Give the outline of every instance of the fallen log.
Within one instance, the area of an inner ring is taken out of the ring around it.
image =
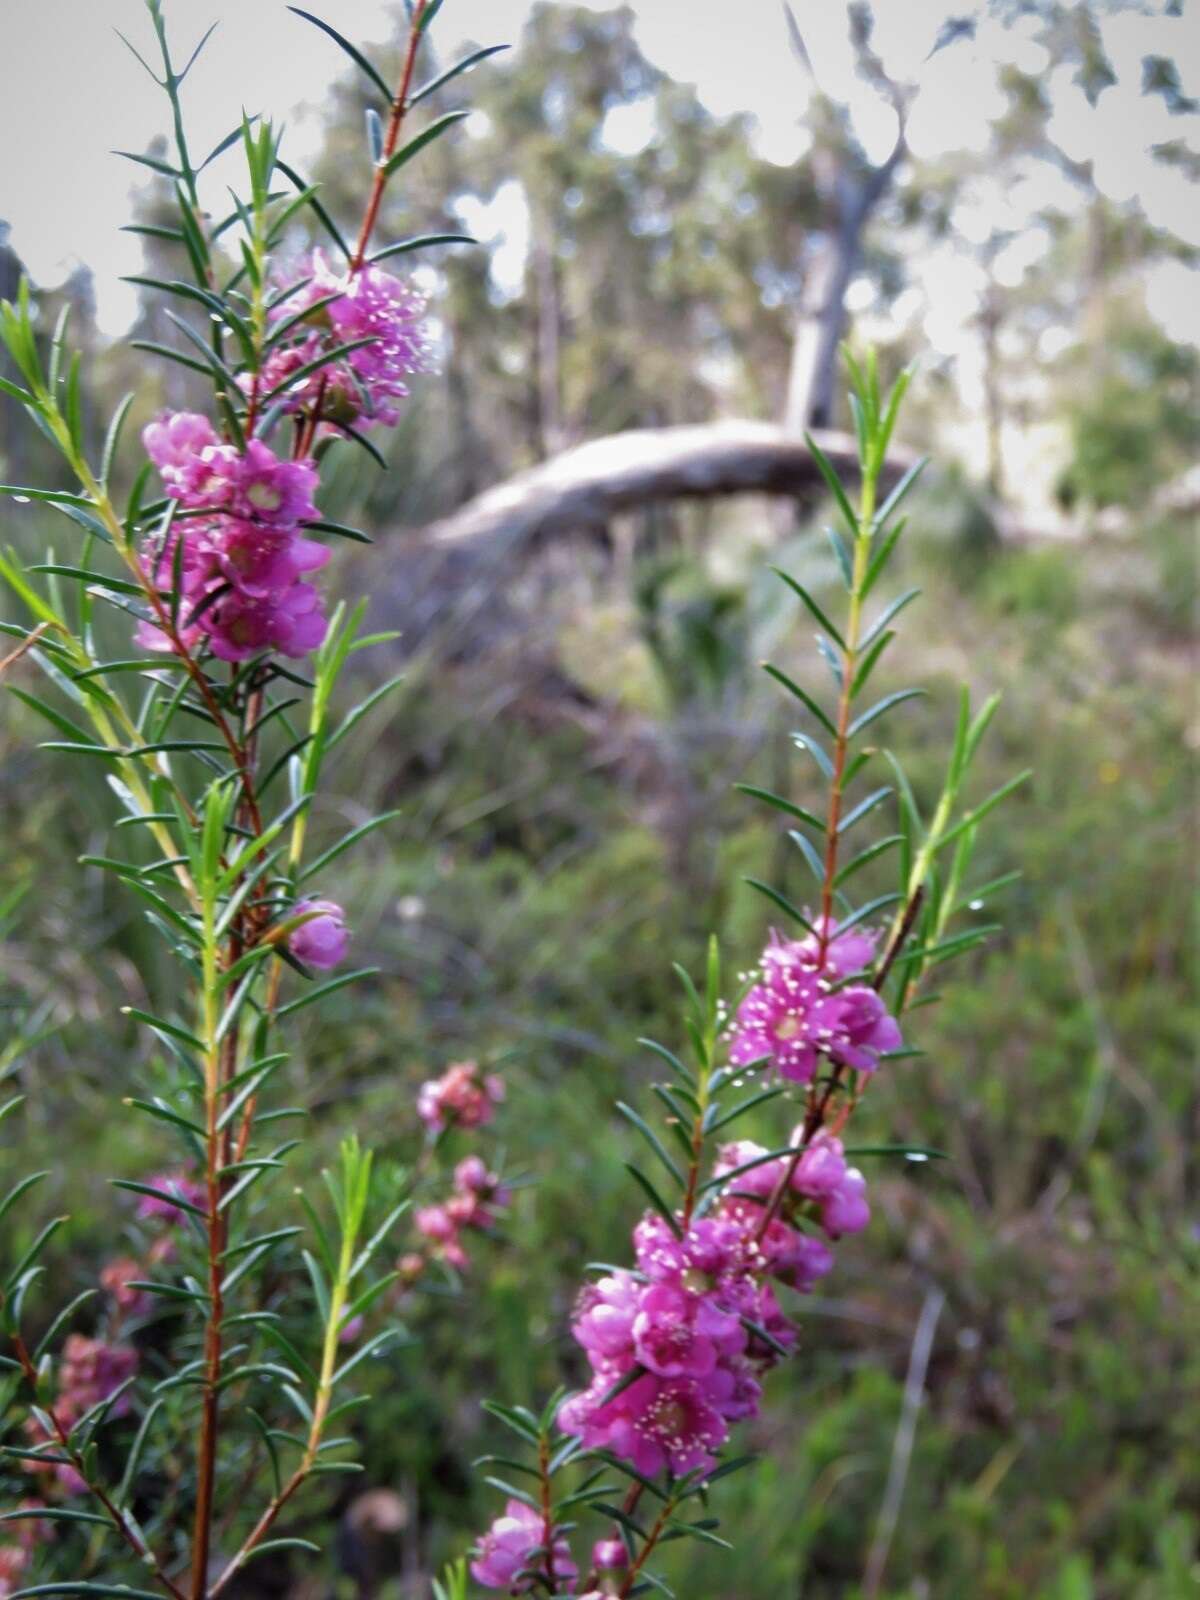
[[[438,548],[493,544],[509,547],[544,542],[563,534],[606,527],[614,517],[653,502],[750,494],[792,497],[823,489],[816,462],[804,441],[772,424],[732,419],[709,424],[628,431],[578,445],[487,490],[426,530],[422,542]],[[813,435],[841,475],[852,482],[857,474],[856,442],[845,433],[823,430]],[[884,479],[894,481],[912,462],[906,452],[890,454]]]

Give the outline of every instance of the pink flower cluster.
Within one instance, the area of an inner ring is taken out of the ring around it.
[[[557,1418],[562,1431],[579,1436],[587,1448],[608,1448],[645,1475],[709,1471],[733,1421],[757,1415],[763,1374],[795,1344],[795,1331],[776,1300],[776,1283],[804,1293],[833,1267],[829,1243],[796,1223],[817,1220],[832,1240],[865,1227],[869,1217],[862,1174],[847,1166],[840,1141],[822,1133],[806,1148],[768,1222],[765,1209],[787,1177],[791,1157],[764,1158],[768,1153],[746,1140],[721,1149],[714,1176],[729,1176],[714,1211],[678,1233],[657,1213],[647,1213],[633,1231],[637,1270],[616,1272],[583,1289],[571,1328],[593,1368],[592,1384],[564,1402]]]
[[[554,1593],[572,1593],[578,1572],[565,1538],[553,1527],[547,1530],[544,1518],[534,1507],[514,1498],[508,1501],[504,1512],[480,1539],[471,1564],[472,1575],[483,1587],[506,1590],[513,1595],[529,1592],[537,1583],[551,1579]]]
[[[786,1079],[807,1084],[815,1077],[819,1057],[860,1072],[874,1072],[882,1055],[902,1046],[900,1028],[873,987],[849,980],[864,973],[874,958],[874,935],[855,929],[840,934],[833,923],[823,953],[820,940],[811,935],[800,941],[786,941],[773,936],[762,956],[756,982],[741,1001],[731,1030],[730,1059],[734,1065],[748,1067],[770,1064]]]
[[[111,1343],[74,1333],[66,1339],[59,1374],[58,1394],[53,1404],[53,1415],[63,1430],[70,1430],[90,1410],[112,1396],[139,1368],[138,1352],[129,1345]],[[26,1459],[22,1464],[29,1472],[47,1472],[63,1493],[75,1496],[86,1492],[86,1484],[72,1465],[62,1462],[43,1467],[35,1460]],[[32,1415],[25,1421],[25,1431],[34,1445],[45,1444],[50,1438]],[[129,1411],[128,1395],[121,1395],[109,1414],[118,1418]]]
[[[420,1208],[415,1213],[415,1227],[431,1247],[434,1255],[460,1271],[469,1266],[469,1258],[462,1242],[462,1234],[468,1230],[487,1232],[494,1227],[497,1213],[507,1208],[511,1196],[480,1157],[471,1154],[455,1166],[452,1196],[444,1202]]]
[[[407,377],[430,370],[430,348],[423,297],[395,276],[369,263],[353,273],[337,274],[319,248],[307,259],[304,288],[280,299],[273,317],[277,325],[289,319],[295,336],[271,352],[260,377],[260,386],[266,394],[287,383],[291,375],[319,358],[326,348],[362,340],[372,341],[298,379],[284,390],[280,404],[288,411],[308,409],[320,402],[320,416],[340,425],[395,424],[401,415],[394,401],[408,396]]]
[[[251,439],[243,453],[220,439],[206,417],[186,412],[166,415],[143,430],[143,442],[169,493],[181,508],[164,545],[146,552],[147,578],[169,594],[178,570],[182,592],[179,631],[188,649],[206,639],[216,657],[237,662],[271,649],[292,657],[302,657],[322,642],[326,629],[317,590],[302,577],[326,564],[329,553],[322,545],[301,535],[302,526],[318,517],[313,498],[319,478],[311,460],[283,461],[263,442]],[[146,648],[169,651],[172,647],[161,627],[148,620],[140,625],[137,639]]]
[[[467,1129],[485,1125],[491,1121],[496,1107],[505,1098],[505,1086],[502,1078],[495,1074],[483,1074],[475,1061],[453,1063],[440,1078],[426,1081],[419,1090],[417,1104],[418,1115],[429,1132],[435,1135],[452,1126]]]

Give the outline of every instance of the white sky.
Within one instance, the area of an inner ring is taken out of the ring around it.
[[[141,266],[135,237],[119,233],[139,170],[107,152],[116,147],[140,151],[164,125],[163,98],[114,35],[118,26],[149,54],[149,24],[140,0],[0,0],[0,217],[12,224],[12,242],[38,280],[53,283],[83,259],[94,268],[101,327],[118,335],[130,321],[134,292],[117,279]],[[206,151],[236,123],[242,108],[271,110],[290,124],[288,151],[301,165],[318,140],[321,104],[344,59],[323,34],[287,13],[282,0],[166,0],[179,60],[215,16],[221,24],[185,89],[193,149]],[[1125,79],[1092,109],[1065,72],[1052,83],[1055,135],[1070,156],[1094,158],[1099,185],[1115,200],[1137,195],[1150,217],[1200,245],[1200,206],[1178,173],[1149,160],[1148,145],[1188,133],[1200,145],[1200,118],[1169,118],[1161,101],[1138,95],[1142,54],[1173,56],[1191,93],[1200,95],[1200,0],[1186,0],[1182,19],[1122,16],[1105,20],[1105,40]],[[693,82],[713,112],[755,111],[763,154],[789,162],[803,147],[804,83],[787,46],[778,0],[633,0],[642,49],[675,78]],[[988,117],[1002,109],[994,78],[1003,59],[1037,71],[1044,57],[1027,32],[984,25],[978,37],[924,62],[940,20],[969,7],[946,0],[876,0],[876,41],[890,70],[921,84],[909,135],[918,155],[984,146]],[[893,114],[854,78],[843,0],[794,0],[821,87],[853,105],[858,132],[872,154],[886,152],[894,132]],[[965,250],[947,249],[924,268],[925,335],[949,354],[975,301],[977,272]],[[458,39],[515,43],[531,0],[446,0],[438,24],[443,60]],[[982,187],[963,217],[964,231],[984,236],[997,226],[1021,230],[1052,179],[1044,170],[1021,191]],[[1177,267],[1156,272],[1150,286],[1151,308],[1174,336],[1200,342],[1198,277]],[[357,42],[385,37],[396,0],[308,0]],[[509,276],[521,266],[520,194],[510,185],[499,205],[471,220],[502,244],[496,270]],[[1038,233],[1026,231],[1012,245],[999,267],[1015,279],[1045,245]],[[635,110],[613,120],[608,133],[626,147],[645,142],[653,132]],[[611,9],[616,0],[589,0],[596,10]]]

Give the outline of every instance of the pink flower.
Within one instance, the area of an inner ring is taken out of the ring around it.
[[[312,405],[321,395],[322,416],[337,422],[395,424],[400,414],[394,402],[408,395],[406,377],[430,370],[430,345],[423,298],[398,278],[377,266],[367,265],[354,274],[334,272],[322,250],[313,251],[307,264],[308,284],[279,304],[277,319],[291,317],[306,306],[312,307],[311,316],[296,324],[297,342],[273,351],[263,376],[268,389],[285,382],[298,368],[319,357],[323,347],[366,339],[372,341],[299,380],[286,391],[283,403],[288,410]],[[325,306],[317,304],[333,296]]]
[[[280,461],[267,445],[258,440],[250,440],[233,476],[231,512],[248,519],[278,526],[294,527],[317,518],[317,509],[313,499],[319,480],[317,468],[311,460]]]
[[[581,1290],[572,1326],[574,1337],[588,1354],[594,1366],[618,1361],[631,1362],[634,1350],[633,1327],[639,1309],[640,1287],[630,1274],[622,1273],[602,1278]]]
[[[853,986],[838,992],[831,1003],[838,1005],[837,1026],[838,1037],[829,1050],[832,1057],[859,1071],[871,1073],[877,1068],[881,1054],[901,1048],[903,1042],[900,1028],[875,990],[861,986]]]
[[[288,948],[297,959],[317,970],[328,970],[340,964],[347,954],[349,939],[342,908],[334,902],[325,900],[310,900],[297,903],[292,914],[308,917],[288,936]]]
[[[418,1114],[429,1132],[437,1134],[450,1125],[466,1128],[481,1126],[491,1121],[496,1107],[505,1097],[504,1081],[497,1075],[482,1075],[477,1063],[468,1061],[452,1064],[439,1079],[428,1080],[419,1089],[417,1105]]]
[[[875,1071],[881,1054],[900,1047],[900,1029],[875,991],[861,984],[838,989],[836,985],[871,957],[872,935],[854,930],[834,937],[826,950],[824,966],[818,964],[819,945],[811,936],[803,941],[782,941],[773,935],[761,958],[760,981],[749,990],[738,1008],[731,1037],[730,1062],[744,1067],[767,1060],[784,1078],[800,1082],[811,1082],[821,1055],[859,1071]]]
[[[831,1237],[836,1239],[845,1234],[861,1232],[869,1225],[870,1209],[866,1197],[866,1184],[863,1175],[856,1168],[848,1168],[837,1190],[826,1199],[822,1208],[822,1224]]]
[[[197,556],[208,561],[208,586],[224,580],[251,598],[268,598],[277,592],[288,590],[303,573],[318,569],[329,560],[329,550],[313,541],[300,538],[291,529],[265,527],[255,522],[222,516],[207,525]]]
[[[784,1078],[807,1083],[815,1075],[817,1057],[813,1013],[829,986],[807,963],[800,943],[773,940],[762,954],[761,981],[748,990],[737,1010],[729,1055],[733,1065],[749,1066],[766,1058]]]
[[[779,1157],[772,1161],[762,1160],[768,1153],[763,1147],[749,1140],[741,1140],[720,1147],[714,1167],[713,1177],[725,1176],[750,1162],[759,1162],[732,1180],[733,1188],[740,1194],[749,1194],[766,1200],[773,1194],[787,1168],[788,1157]]]
[[[799,1159],[792,1181],[792,1187],[807,1198],[824,1199],[834,1193],[842,1183],[847,1170],[841,1140],[822,1131],[816,1134]],[[802,1136],[803,1129],[797,1129],[792,1137]]]
[[[604,1409],[611,1415],[605,1428],[607,1445],[645,1475],[654,1476],[668,1466],[677,1476],[713,1464],[713,1453],[727,1438],[728,1425],[706,1394],[704,1385],[692,1379],[664,1379],[648,1374],[635,1382]]]
[[[622,1540],[618,1538],[597,1541],[592,1548],[592,1566],[598,1571],[621,1571],[629,1566],[629,1558],[627,1550]]]
[[[272,648],[293,659],[306,655],[324,640],[327,624],[321,612],[319,594],[310,584],[296,582],[281,590],[256,599],[233,590],[207,609],[204,623],[214,655],[225,661],[242,661]]]
[[[338,1341],[342,1344],[353,1344],[361,1335],[364,1325],[364,1319],[363,1315],[357,1315],[344,1322],[338,1333]]]
[[[143,430],[142,441],[148,455],[171,491],[177,486],[179,473],[205,449],[219,444],[219,439],[210,421],[198,413],[166,413]]]
[[[503,1513],[480,1538],[471,1566],[472,1577],[486,1588],[507,1590],[516,1594],[529,1592],[534,1586],[536,1572],[552,1571],[556,1580],[555,1592],[570,1591],[578,1574],[566,1538],[551,1528],[548,1550],[544,1520],[540,1513],[520,1500],[510,1498]]]
[[[738,1318],[722,1311],[707,1297],[689,1295],[684,1290],[660,1283],[643,1291],[633,1329],[636,1359],[644,1368],[666,1378],[683,1377],[704,1378],[717,1367],[719,1354],[733,1354],[745,1347],[745,1336]]]
[[[823,965],[819,959],[819,941],[814,935],[809,935],[799,944],[802,955],[812,967],[838,979],[844,979],[862,972],[869,968],[874,961],[876,938],[875,932],[858,927],[839,934],[837,920],[830,919],[829,934]]]

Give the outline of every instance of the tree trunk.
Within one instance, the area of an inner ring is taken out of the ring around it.
[[[796,322],[784,422],[787,432],[798,435],[806,429],[832,426],[837,384],[838,354],[846,323],[845,297],[862,256],[862,240],[868,221],[887,190],[905,149],[903,130],[885,163],[859,176],[843,170],[836,175],[830,202],[835,221],[805,289]]]

